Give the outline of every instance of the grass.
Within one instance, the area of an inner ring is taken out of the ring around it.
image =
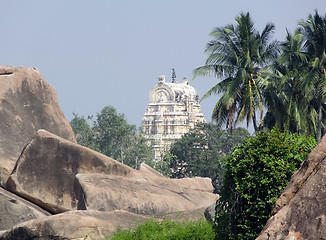
[[[185,221],[181,223],[180,222],[172,221],[167,219],[160,222],[153,220],[148,220],[143,223],[138,225],[135,229],[131,229],[127,230],[119,229],[111,236],[104,239],[107,240],[150,240],[148,239],[157,240],[198,240],[203,239],[212,240],[215,238],[215,234],[213,230],[212,223],[205,220],[201,219],[197,221]]]

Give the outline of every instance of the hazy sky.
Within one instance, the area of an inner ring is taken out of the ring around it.
[[[193,70],[204,64],[207,56],[204,52],[206,44],[210,39],[208,35],[214,28],[236,23],[234,19],[239,13],[249,11],[257,29],[261,31],[266,24],[272,22],[277,27],[273,39],[284,40],[287,27],[292,33],[300,19],[305,19],[316,10],[323,16],[326,11],[325,0],[276,0],[272,1],[260,0],[231,0],[227,1],[171,0],[157,1],[153,0],[125,1],[96,0],[90,1],[78,0],[58,0],[54,1],[38,0],[0,0],[0,30],[1,28],[0,40],[1,44],[0,65],[36,67],[41,71],[46,81],[55,87],[61,107],[66,117],[70,122],[73,111],[83,116],[94,115],[105,106],[112,105],[121,113],[125,114],[129,123],[139,126],[147,107],[150,89],[158,82],[158,75],[166,75],[167,81],[171,80],[171,69],[175,68],[177,80],[182,81],[183,77],[193,78]],[[189,82],[196,88],[201,96],[216,83],[217,79],[211,78],[197,78]],[[217,97],[213,96],[201,103],[206,120],[209,120]]]

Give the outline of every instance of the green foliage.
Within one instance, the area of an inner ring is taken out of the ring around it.
[[[245,120],[248,124],[252,121],[255,131],[258,131],[260,120],[263,115],[263,90],[266,83],[266,78],[269,74],[267,67],[277,55],[278,43],[270,40],[275,28],[273,24],[267,24],[261,33],[257,31],[251,18],[249,13],[242,13],[235,18],[236,24],[230,24],[223,27],[216,27],[210,35],[212,40],[208,42],[206,51],[209,55],[204,66],[200,67],[195,70],[195,75],[214,75],[222,80],[214,86],[202,97],[205,98],[213,94],[220,94],[220,97],[216,104],[212,114],[212,119],[214,119],[219,126],[226,123],[226,128],[232,129],[239,123]]]
[[[75,135],[77,142],[81,145],[89,147],[93,149],[96,146],[92,146],[94,145],[94,138],[92,129],[87,120],[83,117],[79,117],[78,114],[74,113],[73,112],[74,117],[71,121],[70,124]],[[90,119],[89,117],[88,120]]]
[[[316,10],[315,15],[309,15],[308,19],[299,21],[299,27],[293,35],[288,32],[286,39],[281,45],[281,53],[274,65],[274,78],[270,80],[270,93],[268,98],[265,98],[268,111],[264,120],[264,127],[277,126],[281,129],[285,129],[302,134],[315,136],[319,142],[322,135],[325,131],[325,126],[326,106],[325,102],[326,82],[326,51],[326,16],[320,16]]]
[[[203,177],[210,177],[213,181],[215,189],[219,188],[222,180],[223,172],[223,166],[222,162],[226,155],[231,153],[233,147],[241,143],[245,137],[249,136],[247,130],[240,128],[234,129],[232,135],[229,130],[222,130],[213,124],[202,123],[199,124],[187,134],[183,135],[183,137],[172,144],[170,150],[164,157],[163,162],[169,164],[173,170],[172,177],[176,178],[200,176]]]
[[[142,134],[138,133],[135,125],[128,124],[123,114],[119,114],[113,106],[107,106],[102,109],[100,113],[98,113],[95,121],[90,125],[84,117],[79,117],[76,113],[70,123],[75,134],[78,143],[115,159],[131,167],[135,168],[142,162],[152,161],[152,152],[150,147],[146,143],[145,139]],[[92,117],[88,117],[88,121],[92,119]]]
[[[275,129],[269,131],[261,131],[256,136],[248,138],[239,146],[235,148],[231,155],[226,160],[226,165],[224,181],[220,194],[220,198],[217,202],[216,229],[217,235],[217,239],[255,239],[266,223],[269,217],[275,202],[289,181],[294,171],[298,168],[300,164],[315,146],[317,142],[311,137],[307,138],[297,134],[291,134],[287,132],[282,132]]]
[[[164,154],[163,159],[162,161],[157,161],[153,160],[153,161],[146,162],[148,165],[154,169],[159,172],[166,177],[171,178],[173,174],[171,170],[170,164],[170,160],[171,158],[169,154],[169,152],[168,152]]]
[[[274,62],[273,67],[275,74],[269,86],[269,90],[265,98],[268,111],[264,118],[264,126],[270,129],[275,126],[282,130],[287,130],[291,132],[295,132],[306,135],[310,135],[315,132],[312,128],[314,124],[309,120],[309,116],[313,116],[312,110],[305,97],[305,93],[302,89],[302,85],[300,82],[304,72],[307,68],[307,54],[303,53],[304,45],[304,39],[302,34],[298,31],[293,35],[287,32],[287,36],[285,41],[281,43],[281,54],[278,59]]]
[[[198,240],[202,239],[209,240],[213,240],[215,236],[213,229],[212,224],[207,221],[201,219],[197,221],[186,221],[182,223],[169,220],[164,220],[160,223],[153,220],[148,220],[144,223],[139,225],[133,230],[118,230],[112,237],[108,237],[107,240],[127,240],[131,239],[136,240],[145,240],[149,239],[162,240]]]
[[[241,14],[235,18],[237,24],[230,24],[223,27],[218,27],[213,30],[205,52],[209,55],[204,66],[195,69],[195,75],[214,75],[220,80],[204,95],[203,99],[216,93],[220,96],[212,113],[212,117],[218,125],[224,124],[231,129],[244,120],[248,123],[252,123],[256,132],[263,128],[271,128],[276,127],[309,136],[315,136],[318,142],[326,131],[326,19],[326,14],[319,15],[317,9],[314,14],[308,16],[306,20],[299,21],[298,29],[292,34],[288,32],[286,38],[283,42],[271,41],[271,37],[274,31],[274,24],[267,24],[261,33],[256,30],[249,13]]]
[[[325,129],[325,113],[326,107],[325,103],[326,83],[326,13],[323,17],[321,14],[320,16],[316,10],[314,15],[310,15],[306,21],[300,21],[300,30],[304,36],[305,42],[305,52],[308,56],[308,73],[303,77],[302,82],[302,89],[305,93],[305,97],[309,103],[309,106],[313,107],[314,113],[311,118],[311,122],[315,122],[316,137],[319,142]]]
[[[129,149],[128,148],[131,144],[128,142],[133,142],[133,138],[136,133],[136,126],[128,124],[123,114],[118,114],[115,108],[108,106],[110,107],[104,107],[101,112],[97,114],[97,120],[93,123],[94,125],[93,130],[96,136],[94,140],[99,149],[100,152],[115,159],[122,161],[125,159],[125,156]]]

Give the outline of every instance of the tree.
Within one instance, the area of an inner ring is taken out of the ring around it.
[[[226,155],[232,152],[233,147],[241,143],[245,137],[249,136],[248,131],[242,128],[237,128],[231,135],[229,130],[220,130],[216,125],[205,123],[199,123],[190,132],[182,136],[182,138],[173,143],[169,151],[164,157],[164,161],[168,162],[170,166],[173,170],[172,177],[176,178],[191,177],[198,176],[211,178],[215,189],[217,190],[221,185],[224,168],[222,162]]]
[[[297,30],[294,35],[287,32],[287,36],[285,41],[281,43],[281,54],[273,65],[275,74],[273,78],[271,78],[269,86],[264,89],[266,105],[268,110],[264,118],[264,126],[271,129],[275,126],[280,129],[289,131],[293,133],[296,132],[306,135],[314,135],[314,131],[309,127],[314,125],[309,121],[312,111],[311,104],[307,100],[301,86],[301,80],[305,73],[308,66],[308,57],[304,47],[304,36]]]
[[[75,133],[78,143],[115,159],[127,165],[135,168],[142,162],[148,162],[152,161],[152,152],[150,147],[146,143],[145,139],[141,133],[138,133],[135,125],[128,124],[123,114],[119,114],[113,106],[107,106],[102,109],[100,113],[98,113],[96,119],[91,126],[89,125],[84,117],[78,117],[78,115],[74,114],[74,119],[70,122]]]
[[[95,148],[94,143],[95,143],[92,129],[89,124],[87,120],[83,117],[79,117],[78,114],[74,113],[73,114],[74,118],[71,120],[70,124],[75,135],[78,144],[79,143],[81,145],[86,146],[93,149]],[[89,116],[88,121],[90,118]]]
[[[301,33],[305,36],[305,46],[309,59],[309,70],[302,82],[302,87],[304,90],[307,98],[309,102],[315,106],[316,113],[313,117],[317,114],[316,125],[316,137],[318,141],[321,139],[322,132],[324,128],[323,124],[322,119],[323,114],[325,114],[325,110],[326,78],[326,14],[324,17],[319,15],[316,10],[314,15],[309,15],[308,20],[301,20],[299,24]]]
[[[115,108],[109,106],[103,108],[100,113],[97,114],[97,118],[93,125],[93,130],[95,134],[95,142],[98,147],[100,152],[117,160],[124,162],[125,158],[125,153],[128,149],[131,144],[132,140],[130,136],[134,136],[136,133],[136,126],[128,124],[123,114],[118,114]]]
[[[267,67],[277,55],[278,45],[276,41],[271,42],[270,39],[274,29],[274,24],[267,24],[261,34],[256,30],[249,14],[242,13],[236,19],[237,25],[228,25],[222,28],[218,27],[210,34],[213,40],[208,43],[206,51],[209,55],[204,66],[200,67],[195,70],[195,77],[198,75],[210,75],[214,74],[219,78],[223,79],[204,95],[203,99],[215,93],[222,94],[213,111],[212,118],[217,122],[218,127],[225,123],[227,128],[232,129],[240,122],[246,119],[247,125],[252,121],[255,131],[259,131],[259,122],[257,118],[257,111],[260,115],[261,120],[263,116],[263,102],[262,90],[267,81],[266,77],[269,75]]]
[[[299,23],[299,27],[293,36],[288,33],[286,40],[281,46],[282,53],[274,65],[276,70],[276,77],[270,85],[271,91],[263,91],[271,95],[267,98],[266,104],[268,107],[268,111],[264,119],[264,125],[270,128],[274,126],[294,132],[298,132],[307,136],[315,136],[318,142],[325,130],[326,105],[325,103],[326,83],[326,56],[325,52],[326,46],[326,17],[319,16],[317,10],[314,16],[310,15],[306,21],[302,20]]]
[[[255,239],[266,223],[269,217],[275,202],[289,181],[294,171],[298,168],[300,164],[315,146],[317,141],[312,137],[305,138],[301,135],[282,132],[274,129],[270,131],[261,131],[255,136],[245,139],[240,146],[236,147],[232,153],[226,160],[225,172],[223,184],[216,207],[217,212],[216,217],[216,227],[217,239]]]

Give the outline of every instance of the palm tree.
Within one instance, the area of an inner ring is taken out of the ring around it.
[[[264,126],[270,128],[276,126],[280,129],[309,135],[311,132],[309,126],[314,126],[308,124],[311,111],[310,105],[305,97],[300,84],[300,80],[304,74],[307,67],[307,54],[304,48],[304,36],[297,30],[293,36],[287,31],[286,40],[280,44],[282,53],[278,58],[273,65],[275,74],[268,87],[264,90],[266,103],[268,110],[264,118]]]
[[[299,24],[300,26],[300,30],[304,36],[306,40],[305,45],[306,50],[309,57],[309,67],[308,72],[304,78],[302,83],[302,87],[305,91],[307,100],[313,103],[317,114],[317,128],[316,137],[318,141],[320,141],[322,132],[324,128],[322,120],[323,114],[325,114],[325,108],[326,80],[326,15],[323,17],[319,15],[316,10],[314,15],[309,15],[308,20],[301,20]]]
[[[267,67],[277,55],[277,41],[270,42],[271,35],[275,28],[273,24],[267,24],[261,34],[255,29],[249,13],[243,13],[235,18],[237,25],[228,25],[224,27],[218,27],[214,29],[210,36],[214,39],[208,43],[206,51],[209,55],[204,66],[195,69],[195,77],[198,75],[214,75],[222,80],[209,90],[203,97],[203,99],[213,94],[223,94],[216,104],[211,118],[216,121],[219,127],[226,122],[226,128],[232,129],[240,122],[246,118],[247,126],[252,120],[255,132],[259,130],[257,115],[259,112],[261,121],[263,115],[263,102],[262,89],[266,84],[268,74]]]

